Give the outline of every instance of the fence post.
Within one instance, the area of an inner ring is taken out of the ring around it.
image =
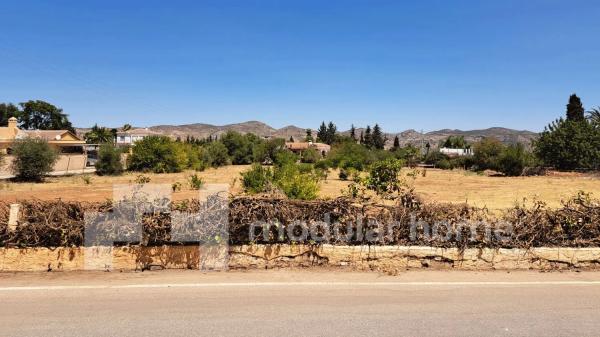
[[[18,224],[20,212],[20,204],[11,204],[10,207],[9,217],[8,226],[9,231],[13,231],[16,230]]]

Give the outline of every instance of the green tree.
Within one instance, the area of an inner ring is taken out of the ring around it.
[[[484,138],[479,142],[474,145],[474,150],[473,161],[475,165],[475,169],[480,170],[485,170],[487,169],[496,170],[498,162],[497,161],[500,155],[504,150],[504,145],[500,141],[495,138]]]
[[[323,121],[317,131],[317,141],[319,142],[326,143],[328,138],[328,130],[326,125],[324,121]]]
[[[600,166],[600,131],[587,121],[569,120],[565,120],[561,118],[547,126],[538,139],[534,142],[534,153],[545,165],[554,167],[560,170],[589,169],[598,169]]]
[[[330,145],[335,141],[337,133],[337,129],[336,125],[332,122],[330,121],[327,128],[327,139],[326,143]]]
[[[307,129],[306,132],[305,142],[313,142],[314,140],[312,135],[312,131],[311,129]]]
[[[371,137],[371,143],[373,148],[381,150],[384,149],[386,139],[379,125],[375,123]]]
[[[569,101],[567,105],[567,111],[566,116],[568,121],[582,121],[585,119],[584,112],[585,111],[582,103],[580,99],[576,94],[572,94],[569,98]]]
[[[588,115],[587,117],[590,123],[596,127],[600,127],[600,107],[596,107],[598,108],[593,108],[592,110],[588,111]]]
[[[96,123],[89,132],[87,132],[84,136],[86,143],[91,144],[97,144],[112,143],[116,135],[113,135],[113,132],[105,127],[99,127]]]
[[[124,124],[122,128],[122,131],[126,132],[127,131],[131,130],[132,128],[133,127],[129,124]]]
[[[443,142],[442,147],[453,149],[462,149],[467,148],[467,145],[464,136],[450,136]]]
[[[355,140],[356,140],[356,130],[354,125],[352,123],[350,130],[350,137]]]
[[[67,115],[63,113],[63,110],[47,102],[39,100],[35,101],[31,100],[18,104],[21,106],[22,110],[20,114],[20,124],[21,128],[26,129],[55,130],[60,130],[64,129],[73,132],[75,131],[68,119]]]
[[[600,130],[594,122],[585,118],[581,101],[574,93],[569,99],[569,104],[567,105],[566,120],[561,118],[549,124],[544,130],[534,144],[534,153],[545,165],[554,167],[561,170],[586,169],[596,169],[600,168]]]
[[[249,170],[241,173],[242,181],[242,185],[246,193],[253,194],[267,192],[271,187],[273,180],[273,174],[270,168],[266,168],[259,164],[253,164],[252,168]]]
[[[519,144],[512,144],[507,146],[499,156],[497,162],[497,170],[503,173],[508,176],[520,176],[523,172],[524,168],[532,164],[532,160],[530,154],[527,152],[522,144],[518,143]]]
[[[398,135],[396,135],[394,139],[392,150],[393,151],[394,151],[400,148],[400,143]]]
[[[321,155],[317,149],[313,148],[309,148],[303,151],[302,151],[300,159],[302,163],[315,163],[321,159]]]
[[[128,168],[134,171],[151,171],[157,173],[170,173],[182,171],[187,165],[187,158],[184,149],[168,137],[164,136],[149,136],[137,141],[133,147],[131,156],[129,157]]]
[[[388,160],[374,162],[369,171],[369,175],[366,181],[366,187],[374,191],[379,195],[388,196],[400,192],[403,186],[402,182],[399,177],[399,173],[405,163],[401,160],[395,159],[386,159]]]
[[[259,138],[253,134],[248,133],[244,135],[234,131],[228,131],[222,136],[220,141],[227,147],[228,154],[231,159],[232,163],[237,165],[242,164],[249,164],[253,162],[253,146],[261,141]]]
[[[369,148],[373,147],[372,136],[371,126],[367,125],[364,135],[363,142],[364,145]]]
[[[218,167],[226,165],[230,163],[230,160],[227,147],[220,141],[212,141],[205,146],[203,153],[203,161],[208,165],[214,167]]]
[[[253,153],[253,161],[257,163],[272,163],[275,159],[276,154],[280,151],[285,151],[285,143],[284,139],[279,138],[269,139],[270,140],[260,142],[255,144],[252,149]]]
[[[45,176],[52,171],[55,163],[58,158],[57,152],[45,141],[39,139],[27,138],[25,139],[16,141],[12,146],[12,152],[14,159],[11,167],[13,172],[19,180],[28,181],[33,181],[37,182],[42,181]]]
[[[0,126],[6,126],[8,123],[8,119],[12,117],[16,117],[18,120],[20,117],[20,112],[19,108],[15,105],[11,103],[0,103]]]
[[[118,175],[122,174],[123,170],[123,165],[121,161],[121,151],[113,145],[109,144],[102,144],[98,152],[98,159],[95,166],[97,175]]]

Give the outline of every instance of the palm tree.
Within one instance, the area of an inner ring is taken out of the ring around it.
[[[92,144],[99,144],[108,143],[112,142],[114,138],[112,132],[108,128],[104,127],[99,127],[96,123],[90,131],[86,133],[84,137],[87,143]]]
[[[587,117],[588,119],[592,124],[600,127],[600,107],[597,107],[587,112],[588,116]]]
[[[122,131],[126,132],[127,131],[131,130],[132,128],[133,127],[129,124],[124,124],[122,128]]]

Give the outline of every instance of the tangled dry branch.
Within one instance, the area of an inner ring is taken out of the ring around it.
[[[297,221],[321,222],[327,213],[331,222],[349,224],[348,229],[365,232],[383,223],[395,223],[390,234],[376,244],[387,245],[421,245],[439,247],[488,247],[523,248],[547,246],[578,247],[600,247],[600,204],[584,193],[564,202],[562,208],[550,209],[540,202],[530,207],[520,206],[510,209],[499,215],[492,214],[485,209],[453,204],[423,203],[413,195],[404,196],[395,207],[375,204],[360,204],[346,198],[312,201],[299,201],[284,199],[241,197],[232,198],[220,211],[227,212],[228,224],[228,233],[219,233],[215,220],[202,218],[203,228],[189,227],[189,223],[199,223],[198,216],[206,205],[194,199],[165,204],[169,211],[145,212],[141,218],[143,232],[139,240],[129,240],[128,244],[157,245],[190,243],[190,237],[200,237],[204,240],[227,240],[232,244],[260,243],[265,241],[260,228],[252,240],[249,234],[251,225],[257,221],[267,221],[275,225],[267,228],[266,241],[285,243],[290,241],[285,231],[278,231],[278,226],[286,229]],[[86,214],[97,214],[97,220],[106,220],[106,214],[115,214],[115,206],[110,202],[98,203],[29,200],[21,201],[22,213],[16,230],[8,230],[9,204],[0,200],[0,247],[44,247],[81,246],[86,244]],[[416,219],[424,223],[445,223],[436,237],[423,232],[411,233],[411,225]],[[502,230],[509,234],[501,240],[488,234],[490,226],[496,230]],[[187,234],[182,237],[173,237],[173,225],[185,229]],[[365,237],[355,235],[347,244],[366,244]],[[108,224],[116,225],[114,221],[97,221],[108,232],[114,231]],[[172,220],[174,211],[183,214],[178,222]],[[365,225],[361,227],[356,225],[360,220]],[[342,244],[334,240],[328,243]],[[442,236],[451,240],[440,240]]]

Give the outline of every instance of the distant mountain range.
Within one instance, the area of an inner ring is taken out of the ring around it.
[[[256,121],[247,121],[247,122],[231,124],[220,126],[200,123],[180,125],[160,125],[149,127],[148,129],[167,135],[184,139],[188,136],[192,136],[196,138],[218,137],[224,133],[231,130],[243,133],[252,133],[262,137],[271,137],[288,139],[291,137],[296,141],[304,140],[307,129],[291,125],[278,129],[272,127],[262,122]],[[521,143],[529,147],[532,140],[537,139],[538,133],[524,130],[519,130],[497,127],[469,131],[446,129],[422,133],[412,129],[397,133],[385,133],[388,140],[388,146],[392,145],[393,139],[397,134],[402,146],[409,144],[417,145],[429,143],[434,147],[450,136],[464,136],[466,141],[475,142],[487,137],[493,137],[505,143]],[[356,128],[357,137],[364,132],[364,128]],[[79,128],[76,132],[83,134],[90,129]],[[342,134],[348,135],[350,131],[343,131]],[[316,137],[316,127],[313,131],[313,136]]]

